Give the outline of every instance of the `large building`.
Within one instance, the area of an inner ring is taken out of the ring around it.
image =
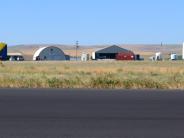
[[[64,52],[59,48],[54,46],[50,46],[48,47],[44,47],[37,50],[34,55],[33,58],[34,61],[41,60],[49,61],[52,60],[57,60],[55,61],[60,60],[66,60],[66,58]]]
[[[0,43],[0,60],[6,60],[7,58],[7,44],[4,43]]]
[[[135,59],[135,55],[131,51],[120,47],[115,45],[108,47],[92,53],[92,58],[93,60],[106,59],[111,59],[126,60],[133,60]],[[124,53],[125,57],[123,56]],[[127,59],[126,56],[128,56],[128,57]],[[131,58],[129,58],[130,55]]]

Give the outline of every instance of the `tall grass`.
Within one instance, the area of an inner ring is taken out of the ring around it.
[[[176,62],[145,62],[147,61],[139,62],[115,62],[112,61],[108,62],[4,62],[0,64],[0,87],[15,88],[98,88],[102,89],[105,88],[118,89],[122,88],[127,89],[145,89],[149,88],[154,89],[184,89],[184,63],[180,61]]]

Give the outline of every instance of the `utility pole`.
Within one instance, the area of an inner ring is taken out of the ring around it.
[[[80,42],[76,41],[76,62],[78,58],[78,52],[77,52],[79,47],[79,43]]]

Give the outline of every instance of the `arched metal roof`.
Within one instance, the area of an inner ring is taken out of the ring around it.
[[[37,60],[37,57],[40,56],[43,51],[50,48],[56,48],[57,49],[65,56],[64,52],[59,48],[54,46],[49,46],[47,47],[43,47],[38,49],[35,53],[33,57],[33,60]]]
[[[33,57],[33,60],[37,60],[36,59],[44,49],[48,48],[46,47],[41,47],[43,48],[39,48],[35,53]]]

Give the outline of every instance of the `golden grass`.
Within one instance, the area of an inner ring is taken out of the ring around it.
[[[91,61],[87,62],[4,62],[0,64],[0,87],[17,88],[109,88],[118,89],[122,88],[135,89],[149,88],[158,89],[184,89],[184,65],[183,61],[171,62],[172,61],[160,62],[153,62],[145,61],[137,62],[131,61],[133,62],[102,61],[96,62]]]

